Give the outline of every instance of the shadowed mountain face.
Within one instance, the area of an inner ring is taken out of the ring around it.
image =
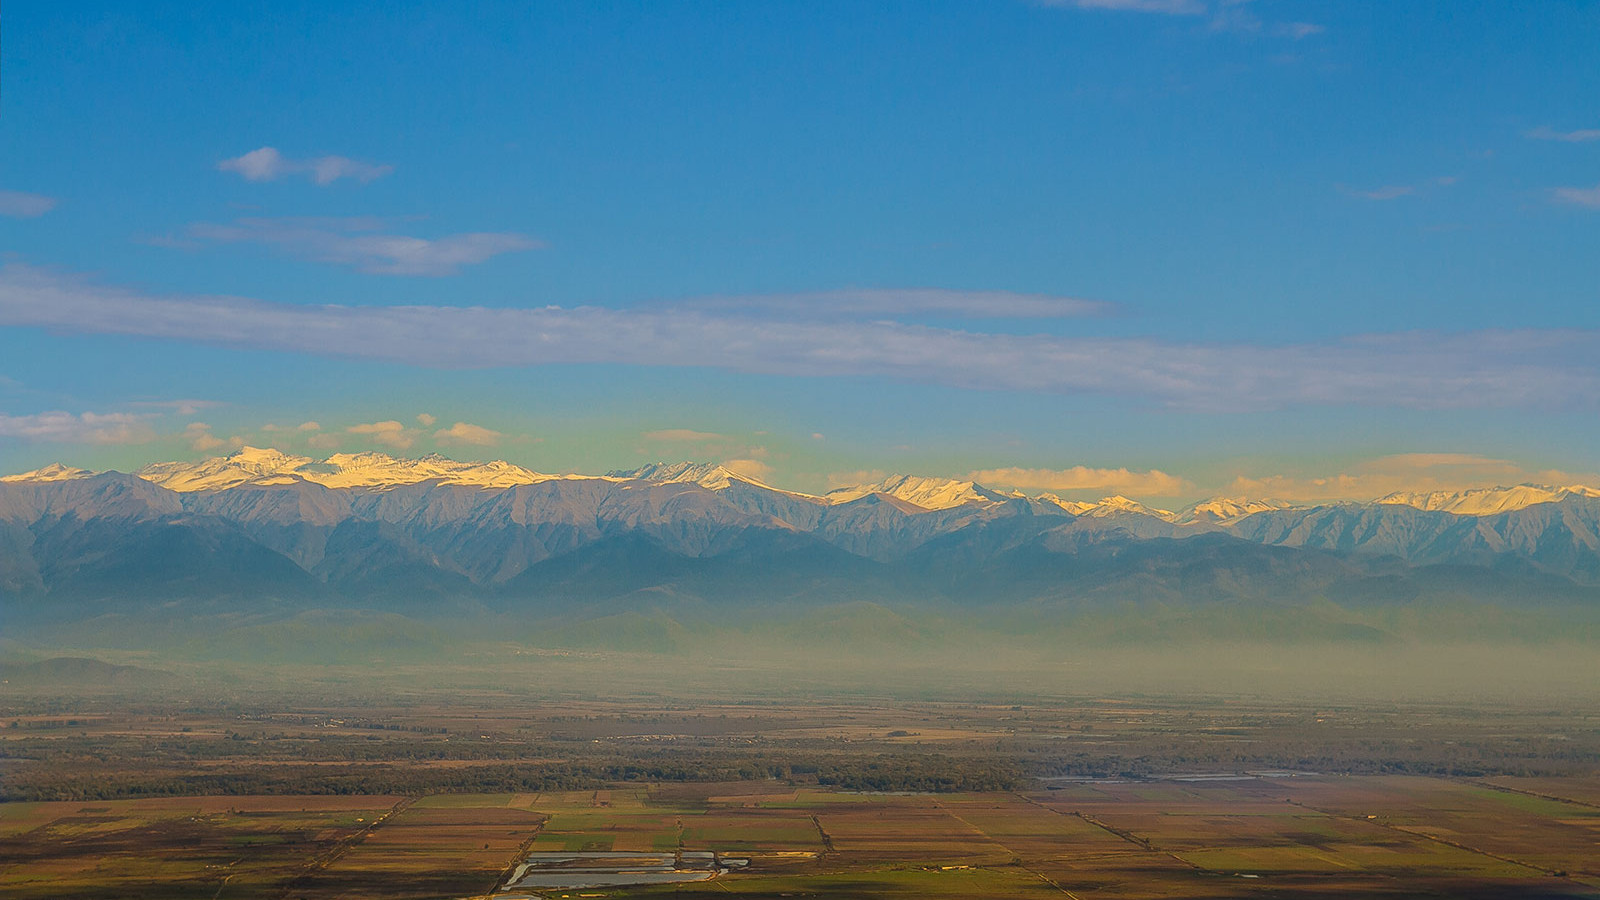
[[[712,616],[868,602],[939,612],[1017,611],[1075,616],[1200,607],[1313,610],[1317,605],[1393,610],[1448,603],[1504,608],[1600,606],[1600,497],[1583,489],[1526,489],[1459,500],[1424,494],[1416,505],[1395,501],[1305,508],[1214,499],[1174,514],[1114,498],[1094,505],[1008,494],[965,482],[899,478],[819,497],[778,490],[713,466],[662,466],[598,477],[546,476],[502,464],[462,464],[447,460],[397,461],[372,455],[319,462],[252,451],[256,456],[154,467],[144,477],[53,468],[0,481],[0,599],[7,617],[69,619],[161,609],[259,614],[271,611],[348,608],[457,616],[468,610],[560,616],[628,615],[643,610],[692,610]],[[1472,516],[1435,507],[1469,503],[1497,511]]]

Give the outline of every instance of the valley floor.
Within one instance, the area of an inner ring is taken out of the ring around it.
[[[1600,896],[1600,779],[1288,775],[1225,778],[1058,781],[1011,791],[952,793],[859,793],[763,781],[681,784],[630,784],[597,790],[486,794],[160,797],[133,800],[0,803],[0,898],[444,898],[537,896],[525,890],[502,891],[526,854],[655,853],[657,861],[711,850],[735,865],[712,880],[637,887],[583,884],[541,892],[548,897],[745,896],[1016,898],[1392,897],[1531,898]]]
[[[228,670],[232,683],[193,667],[164,675],[64,658],[46,667],[49,679],[8,681],[0,691],[0,900],[110,900],[130,897],[211,900],[372,900],[679,897],[1018,898],[1600,898],[1600,715],[1592,690],[1478,699],[1048,692],[1014,676],[967,683],[959,672],[938,683],[921,672],[816,682],[791,669],[671,669],[659,658],[573,655],[453,672],[391,668],[366,681],[359,670]]]

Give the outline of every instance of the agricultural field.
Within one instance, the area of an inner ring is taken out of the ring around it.
[[[0,803],[0,898],[243,897],[271,896],[303,873],[315,870],[371,836],[406,799],[393,796],[279,796],[167,798],[96,802]]]
[[[1442,777],[1301,775],[1194,781],[1148,780],[1061,784],[990,793],[860,793],[776,783],[641,784],[591,791],[423,796],[224,797],[0,804],[0,898],[200,897],[211,898],[444,898],[536,896],[500,890],[524,856],[638,854],[737,860],[712,880],[624,887],[592,886],[548,893],[552,897],[1013,897],[1325,897],[1600,898],[1600,808],[1522,793],[1512,778],[1492,786]],[[1541,789],[1563,789],[1562,779],[1542,779]]]
[[[574,698],[462,693],[322,702],[266,693],[209,705],[186,698],[12,696],[0,699],[0,900],[152,897],[215,900],[414,900],[679,897],[1124,898],[1600,898],[1600,712],[1571,705],[1295,704],[1246,699],[1009,698],[987,702],[871,698]]]

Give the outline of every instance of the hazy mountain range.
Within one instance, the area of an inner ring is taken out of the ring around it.
[[[248,448],[199,463],[158,463],[132,474],[52,467],[0,479],[0,599],[13,622],[81,620],[106,615],[296,615],[308,610],[361,609],[424,617],[531,615],[572,619],[641,614],[736,616],[775,610],[790,613],[865,602],[888,608],[1019,622],[1113,617],[1124,623],[1176,622],[1203,608],[1232,610],[1230,624],[1276,622],[1276,630],[1342,633],[1409,610],[1469,609],[1481,623],[1500,622],[1510,612],[1583,623],[1600,607],[1600,489],[1525,485],[1454,493],[1396,494],[1371,502],[1301,507],[1273,501],[1216,498],[1169,512],[1117,496],[1090,503],[998,490],[967,481],[901,475],[816,496],[780,490],[712,464],[659,464],[597,476],[545,475],[503,462],[465,463],[434,456],[405,460],[374,453],[342,454],[319,460]]]

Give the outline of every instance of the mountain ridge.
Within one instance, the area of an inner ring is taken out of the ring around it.
[[[994,504],[1020,498],[1053,504],[1076,516],[1135,512],[1182,524],[1230,523],[1259,512],[1350,504],[1400,506],[1472,516],[1494,515],[1573,497],[1600,498],[1600,488],[1574,484],[1561,486],[1528,483],[1450,491],[1398,491],[1366,501],[1347,500],[1297,504],[1273,498],[1219,495],[1195,501],[1175,511],[1154,508],[1124,496],[1112,495],[1093,501],[1064,499],[1048,491],[1035,494],[991,488],[968,479],[896,474],[868,483],[837,487],[819,495],[779,488],[712,462],[658,462],[597,475],[541,473],[503,460],[487,462],[458,461],[435,453],[416,458],[397,457],[375,451],[333,454],[323,460],[246,446],[229,455],[190,462],[151,463],[130,474],[180,493],[224,490],[253,484],[263,486],[303,481],[329,488],[389,488],[426,482],[500,488],[557,480],[636,481],[695,484],[718,491],[739,483],[831,505],[851,502],[871,494],[883,494],[930,511],[974,504]],[[27,472],[0,477],[0,483],[20,484],[78,480],[102,473],[55,463]]]
[[[1207,500],[1173,513],[1118,496],[1095,503],[993,490],[971,481],[893,476],[844,494],[818,496],[780,490],[712,463],[659,464],[600,476],[547,476],[507,465],[353,454],[329,459],[251,453],[147,470],[144,476],[51,467],[0,480],[0,614],[71,616],[189,608],[227,615],[344,607],[468,616],[475,610],[595,604],[614,612],[671,602],[702,610],[751,605],[892,600],[964,608],[1172,610],[1186,604],[1309,604],[1329,601],[1399,609],[1429,596],[1526,605],[1530,598],[1587,598],[1600,588],[1600,492],[1562,490],[1557,499],[1477,516],[1386,501],[1305,506],[1240,498]],[[1508,489],[1488,496],[1543,497],[1553,494]],[[347,478],[331,486],[298,473]]]

